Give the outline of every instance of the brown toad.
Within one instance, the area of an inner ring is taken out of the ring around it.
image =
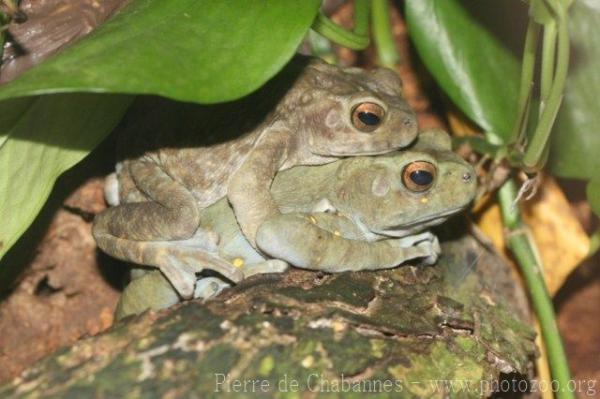
[[[244,276],[238,269],[208,253],[218,240],[200,229],[200,211],[226,196],[230,202],[241,230],[254,247],[257,229],[266,220],[280,213],[269,190],[276,173],[298,165],[322,165],[349,156],[382,154],[410,145],[417,136],[416,117],[402,97],[400,80],[393,71],[381,68],[370,71],[354,68],[339,68],[317,59],[297,58],[289,64],[283,72],[257,92],[241,100],[216,106],[163,103],[153,113],[143,109],[147,129],[129,128],[121,136],[122,161],[117,165],[117,180],[108,186],[107,197],[113,206],[95,218],[93,233],[100,248],[111,255],[124,260],[159,268],[184,298],[193,296],[196,273],[204,269],[211,269],[236,282]],[[204,245],[208,251],[200,249],[198,244]]]

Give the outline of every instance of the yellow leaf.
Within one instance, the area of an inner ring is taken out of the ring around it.
[[[531,233],[537,246],[543,267],[546,284],[551,295],[555,294],[560,288],[568,276],[587,255],[589,247],[589,239],[573,213],[566,198],[553,178],[545,176],[536,196],[532,199],[521,204],[523,218]],[[496,204],[492,204],[479,210],[477,217],[477,223],[482,231],[490,238],[496,248],[508,259],[499,206]]]
[[[562,285],[570,273],[586,258],[589,248],[589,238],[574,215],[567,200],[562,191],[554,179],[548,176],[544,176],[543,181],[536,196],[533,200],[524,202],[522,206],[523,219],[530,228],[538,248],[543,266],[546,283],[550,294],[554,295]]]

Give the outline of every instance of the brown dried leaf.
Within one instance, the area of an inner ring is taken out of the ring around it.
[[[549,292],[554,295],[562,285],[570,273],[586,258],[589,248],[589,239],[573,212],[567,199],[554,179],[545,175],[536,196],[532,201],[523,202],[522,208],[524,220],[530,228],[539,250],[542,263],[544,267],[544,273]]]

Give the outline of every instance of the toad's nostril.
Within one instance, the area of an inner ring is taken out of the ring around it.
[[[467,172],[465,172],[462,176],[462,178],[464,182],[468,182],[470,181],[472,177],[471,173]]]
[[[403,125],[409,127],[407,126],[412,126],[413,124],[413,119],[409,117],[405,117],[403,120]]]

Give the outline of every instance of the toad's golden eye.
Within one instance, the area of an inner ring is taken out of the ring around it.
[[[352,123],[357,129],[363,132],[370,132],[376,129],[381,123],[384,117],[385,113],[384,109],[380,106],[374,103],[364,102],[355,107],[352,112]]]
[[[424,161],[417,161],[409,164],[404,168],[402,175],[402,181],[405,187],[411,191],[416,192],[422,192],[428,190],[433,184],[435,180],[437,172],[436,168],[432,163]]]

